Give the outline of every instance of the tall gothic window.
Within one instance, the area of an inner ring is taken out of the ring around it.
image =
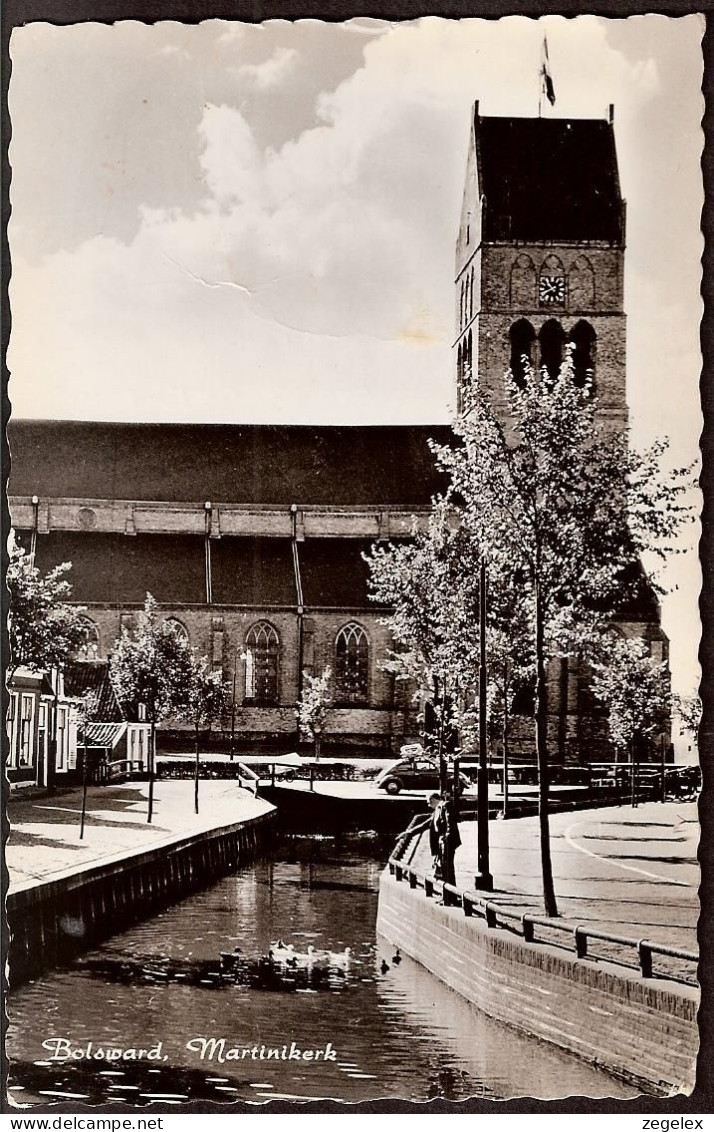
[[[563,349],[565,336],[561,324],[556,320],[551,319],[544,323],[539,334],[541,358],[541,365],[554,380],[558,375],[563,358]]]
[[[575,385],[581,388],[585,386],[588,380],[594,381],[595,351],[596,335],[592,326],[586,321],[580,320],[573,328],[570,334],[572,346],[573,379]]]
[[[336,697],[337,703],[357,704],[366,703],[368,699],[369,647],[366,631],[354,620],[343,627],[337,635],[335,643],[335,677]]]
[[[469,305],[469,316],[470,320],[473,316],[474,310],[474,300],[473,296],[474,288],[474,268],[472,267],[470,275],[470,289],[469,294],[470,298]]]
[[[259,621],[250,628],[245,639],[245,699],[260,705],[270,705],[278,702],[278,693],[279,637],[274,627],[268,621]]]
[[[82,632],[82,638],[74,654],[76,659],[83,660],[96,660],[99,655],[99,635],[97,626],[89,617],[83,616],[79,620]]]
[[[535,330],[529,321],[521,318],[510,327],[509,333],[511,350],[510,355],[510,366],[514,379],[519,386],[523,387],[525,383],[526,366],[527,362],[533,362],[533,345],[535,341]]]
[[[513,308],[533,309],[536,305],[536,270],[532,260],[527,254],[521,252],[516,259],[511,269],[510,282],[510,303]]]

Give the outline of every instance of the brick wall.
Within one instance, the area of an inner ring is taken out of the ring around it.
[[[460,908],[442,907],[385,872],[380,881],[377,932],[485,1013],[540,1040],[547,1041],[632,1082],[654,1095],[671,1095],[671,1091],[692,1092],[698,1046],[697,1011],[698,993],[693,989],[661,980],[646,980],[626,974],[611,965],[572,958],[546,945],[530,945],[500,929],[488,929],[481,920],[466,918]],[[549,1085],[542,1083],[545,1096]]]

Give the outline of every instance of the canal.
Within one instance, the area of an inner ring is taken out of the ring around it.
[[[187,1099],[221,1102],[335,1098],[353,1102],[377,1098],[434,1099],[590,1096],[634,1097],[635,1090],[566,1054],[522,1036],[484,1016],[424,970],[375,937],[379,877],[392,841],[293,838],[283,842],[272,859],[259,861],[124,932],[65,967],[44,974],[9,995],[10,1096],[20,1104],[73,1100],[94,1105],[122,1100],[134,1106],[159,1101],[179,1105]],[[299,957],[312,948],[326,955],[271,965],[265,958],[278,938]],[[113,1048],[129,1052],[129,1059],[114,1060],[93,1056]],[[131,1050],[151,1053],[135,1060]],[[313,1051],[309,1061],[295,1057]]]

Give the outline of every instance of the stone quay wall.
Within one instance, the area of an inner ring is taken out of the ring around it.
[[[275,817],[274,810],[233,823],[128,854],[122,854],[88,867],[62,874],[44,882],[21,884],[7,894],[6,911],[10,934],[9,961],[9,984],[13,989],[39,971],[65,962],[77,953],[207,885],[219,877],[251,862],[261,851]]]
[[[377,925],[378,933],[483,1012],[539,1040],[552,1043],[640,1087],[644,1093],[665,1096],[678,1091],[688,1094],[694,1089],[698,1038],[697,1020],[698,990],[663,979],[642,979],[608,963],[575,959],[546,944],[531,945],[503,929],[487,927],[483,921],[465,916],[460,908],[440,905],[386,871],[381,877]]]

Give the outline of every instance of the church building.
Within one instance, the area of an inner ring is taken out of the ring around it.
[[[432,495],[443,487],[427,441],[449,442],[449,427],[154,425],[15,420],[8,425],[12,462],[9,490],[13,525],[41,569],[72,561],[73,600],[86,607],[86,655],[105,658],[124,623],[129,624],[149,591],[195,648],[225,672],[234,689],[237,750],[256,742],[272,742],[287,751],[295,745],[295,706],[305,673],[332,668],[334,704],[324,735],[327,745],[395,749],[418,735],[418,709],[409,690],[380,667],[390,645],[382,611],[369,600],[364,551],[379,540],[405,539],[426,522]],[[456,257],[456,376],[458,404],[470,380],[486,384],[498,404],[507,368],[518,370],[523,355],[556,371],[568,342],[573,343],[576,381],[592,370],[601,415],[608,428],[627,427],[623,293],[626,206],[620,195],[613,121],[482,117],[475,104]],[[575,761],[610,757],[603,719],[576,664],[563,662],[548,674],[554,760]],[[646,584],[623,616],[622,630],[649,640],[653,657],[666,659],[668,646],[653,591]],[[533,749],[526,734],[522,753]]]

